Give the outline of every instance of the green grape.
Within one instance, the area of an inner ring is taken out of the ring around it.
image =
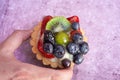
[[[55,39],[56,43],[61,45],[65,45],[69,42],[70,38],[69,40],[69,35],[66,33],[62,31],[63,32],[58,32],[55,37]]]

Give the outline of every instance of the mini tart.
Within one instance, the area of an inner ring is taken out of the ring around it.
[[[40,52],[37,47],[40,33],[41,25],[41,21],[36,27],[35,25],[32,35],[31,33],[31,37],[30,44],[31,44],[33,53],[36,54],[36,58],[39,60],[41,60],[44,65],[49,65],[53,68],[64,68],[61,63],[60,59],[57,59],[55,56],[54,61],[52,58],[50,59],[43,56]],[[81,28],[81,30],[83,37],[83,41],[87,42],[87,38],[84,36],[84,32]],[[74,65],[73,61],[72,63],[71,61],[71,66],[69,67],[73,67]]]

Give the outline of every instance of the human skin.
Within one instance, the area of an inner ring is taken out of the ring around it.
[[[40,67],[30,64],[21,62],[15,58],[14,53],[14,52],[23,42],[24,41],[29,38],[32,31],[33,30],[17,30],[15,31],[4,41],[0,44],[0,80],[71,80],[73,72],[73,68],[65,69],[61,70],[57,70],[48,68]]]

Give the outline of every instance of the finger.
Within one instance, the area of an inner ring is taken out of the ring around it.
[[[65,80],[71,80],[73,73],[73,66],[70,67],[70,68],[62,70],[59,70],[59,74],[60,74],[62,79]],[[68,76],[65,75],[66,73],[67,75]]]
[[[15,31],[3,42],[1,46],[2,50],[5,54],[9,53],[13,53],[15,49],[16,49],[21,45],[23,41],[27,39],[30,35],[32,31],[33,30],[17,30]]]

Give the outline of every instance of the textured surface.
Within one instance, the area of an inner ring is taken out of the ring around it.
[[[85,56],[85,60],[84,61],[81,65],[77,66],[75,66],[74,71],[73,80],[120,80],[120,51],[119,53],[120,45],[120,14],[119,16],[120,10],[120,1],[118,0],[0,0],[0,43],[16,29],[29,29],[34,27],[42,18],[44,16],[49,14],[54,16],[57,15],[62,15],[67,17],[73,15],[77,15],[80,17],[81,21],[81,25],[89,39],[88,41],[90,46],[90,50],[88,54]],[[34,55],[32,54],[29,43],[29,39],[27,41],[23,43],[19,49],[15,51],[15,56],[20,60],[24,62],[40,65],[39,61],[36,60]]]

